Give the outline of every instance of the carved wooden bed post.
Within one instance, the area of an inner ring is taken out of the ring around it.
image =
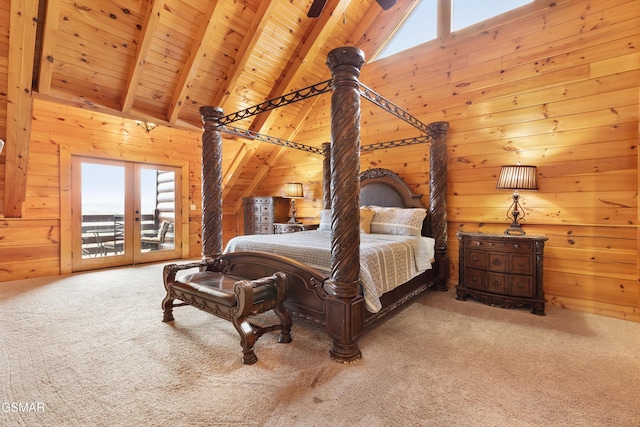
[[[360,122],[360,99],[358,79],[361,67],[364,63],[364,52],[354,47],[343,47],[332,50],[328,55],[327,64],[332,73],[331,126],[331,206],[332,212],[331,235],[331,274],[324,287],[328,294],[326,301],[326,331],[333,340],[330,355],[336,361],[348,362],[361,358],[361,353],[356,343],[363,329],[364,313],[364,300],[359,294],[359,277],[360,271],[359,256],[360,242],[359,219]]]
[[[430,149],[430,204],[429,213],[432,224],[438,224],[438,227],[432,227],[431,233],[436,242],[435,248],[436,254],[436,258],[440,260],[438,279],[432,288],[440,290],[447,290],[446,278],[448,277],[449,261],[447,253],[448,234],[447,219],[447,155],[446,136],[449,125],[449,122],[435,122],[428,125],[432,138]]]
[[[200,112],[204,129],[202,143],[202,253],[203,259],[211,258],[222,253],[223,248],[222,229],[222,138],[220,132],[220,120],[223,116],[223,111],[220,107],[202,106]]]
[[[331,143],[323,143],[322,147],[323,149],[323,209],[331,209],[331,170],[330,166],[331,158]]]

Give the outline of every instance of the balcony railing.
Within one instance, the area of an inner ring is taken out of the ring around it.
[[[83,257],[93,257],[100,256],[115,255],[122,252],[124,247],[124,215],[119,215],[107,214],[109,215],[84,215],[82,222],[82,251]],[[141,215],[141,230],[142,234],[146,234],[153,233],[157,225],[153,214]]]

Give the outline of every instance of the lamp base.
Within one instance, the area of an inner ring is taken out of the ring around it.
[[[509,228],[507,228],[504,232],[505,235],[523,236],[527,233],[521,228],[520,224],[511,224]]]
[[[290,218],[288,222],[288,224],[300,224],[301,222],[296,220],[296,212],[297,214],[295,199],[291,197],[290,208]]]

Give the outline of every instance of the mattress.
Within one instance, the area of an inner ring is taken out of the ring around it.
[[[380,296],[410,280],[431,267],[435,252],[435,242],[434,238],[386,234],[370,234],[362,233],[360,245],[360,280],[367,310],[374,313],[381,309]],[[316,269],[329,273],[331,268],[331,232],[314,230],[295,233],[238,236],[229,241],[224,252],[255,251],[285,256],[306,264]]]

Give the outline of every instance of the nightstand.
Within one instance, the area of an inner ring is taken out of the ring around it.
[[[277,234],[293,233],[296,232],[314,230],[318,228],[320,224],[307,224],[297,223],[293,224],[289,223],[274,223],[274,233]]]
[[[456,299],[463,301],[470,297],[491,305],[507,308],[522,306],[531,306],[533,314],[544,315],[545,301],[543,287],[543,253],[546,236],[517,236],[490,234],[458,232],[459,246],[459,283],[456,287]]]

